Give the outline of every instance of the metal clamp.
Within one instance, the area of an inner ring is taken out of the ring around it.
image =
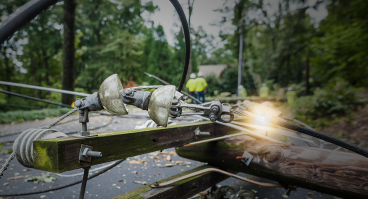
[[[251,162],[253,158],[253,156],[249,153],[246,151],[245,151],[242,156],[243,157],[245,158],[240,160],[247,166],[249,166],[249,165]]]
[[[228,104],[221,104],[219,100],[215,100],[210,102],[208,102],[201,104],[188,104],[183,101],[179,100],[173,100],[172,105],[170,112],[171,117],[175,117],[193,115],[199,115],[204,116],[208,118],[213,122],[218,121],[222,122],[227,123],[231,122],[234,118],[234,116],[231,110],[231,106]],[[182,112],[182,111],[183,108],[187,108],[191,110],[192,111],[188,111]]]
[[[93,148],[94,147],[82,144],[81,147],[79,157],[79,161],[91,162],[91,157],[102,157],[102,153],[97,151],[93,151],[92,152]]]

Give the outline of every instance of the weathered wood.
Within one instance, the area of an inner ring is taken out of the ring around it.
[[[246,173],[269,179],[318,191],[341,197],[352,198],[368,198],[368,159],[362,156],[352,153],[342,152],[310,147],[296,146],[256,139],[248,136],[239,136],[220,141],[176,148],[177,153],[182,157],[204,162],[207,162],[211,165]],[[254,156],[250,166],[247,166],[236,157],[241,155],[246,151]]]
[[[228,178],[228,176],[221,174],[212,172],[210,173],[206,173],[202,175],[191,178],[177,183],[173,186],[161,188],[151,188],[150,185],[145,186],[115,197],[112,199],[126,199],[130,198],[134,199],[159,198],[170,198],[176,199],[187,198],[196,194],[224,180]],[[211,168],[211,166],[202,166],[182,173],[168,178],[158,182],[161,183],[166,182],[179,177],[204,169]]]
[[[46,140],[38,140],[33,143],[34,168],[41,170],[58,173],[98,164],[126,158],[142,154],[173,147],[181,146],[196,141],[194,130],[199,127],[202,132],[210,132],[212,136],[200,136],[197,140],[201,140],[239,132],[239,131],[228,127],[210,122],[201,122],[199,123],[194,123],[170,126],[166,128],[150,128],[108,133],[101,133],[94,137],[88,137],[84,138],[76,137],[70,137]],[[102,152],[102,157],[98,158],[92,158],[91,162],[79,162],[79,153],[81,144],[92,146],[94,151]]]

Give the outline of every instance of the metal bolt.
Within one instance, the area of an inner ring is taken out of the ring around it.
[[[199,127],[195,130],[195,134],[196,136],[203,135],[210,135],[210,132],[201,132],[199,128]]]
[[[124,93],[128,95],[130,95],[133,91],[133,89],[129,88],[125,89],[124,88]]]
[[[93,151],[88,151],[87,154],[88,156],[93,157],[102,157],[102,153],[101,152]]]
[[[102,157],[102,153],[97,151],[93,151],[88,148],[85,148],[82,154],[82,156],[87,157]]]

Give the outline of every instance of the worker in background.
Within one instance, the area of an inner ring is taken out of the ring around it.
[[[239,97],[246,97],[247,95],[246,89],[242,86],[244,85],[238,85],[238,91]]]
[[[207,91],[207,84],[206,80],[202,77],[202,73],[200,72],[199,71],[198,76],[196,80],[196,89],[197,99],[203,103],[205,102],[205,94]],[[202,97],[202,101],[201,99]]]
[[[189,92],[192,97],[197,98],[195,93],[196,83],[196,77],[195,73],[192,73],[190,76],[190,78],[186,84],[186,88],[188,88]],[[191,102],[193,105],[194,101],[193,98]]]
[[[296,95],[296,93],[293,89],[292,91],[292,87],[289,87],[287,93],[286,91],[287,100],[288,104],[292,104],[294,102]]]
[[[269,89],[266,84],[267,83],[263,83],[261,88],[260,89],[260,97],[268,97],[269,93]]]

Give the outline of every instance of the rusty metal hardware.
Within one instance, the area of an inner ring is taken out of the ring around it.
[[[246,151],[245,151],[242,156],[243,157],[245,158],[240,160],[247,166],[249,166],[249,165],[251,162],[253,158],[253,156],[249,153]]]
[[[91,158],[94,157],[102,157],[102,153],[97,151],[93,151],[93,147],[91,146],[86,145],[82,144],[81,147],[79,157],[79,161],[91,162]]]
[[[197,137],[202,136],[200,135],[204,135],[209,136],[210,134],[210,132],[201,132],[199,128],[199,126],[195,131],[195,136],[197,141]]]

